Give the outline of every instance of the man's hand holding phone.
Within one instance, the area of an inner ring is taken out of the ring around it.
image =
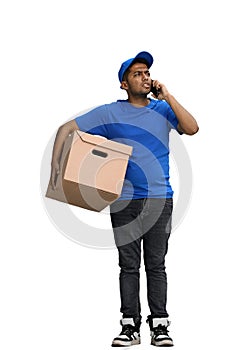
[[[160,100],[166,99],[167,95],[168,95],[168,91],[164,84],[162,84],[157,80],[152,80],[151,83],[151,91],[154,97]]]

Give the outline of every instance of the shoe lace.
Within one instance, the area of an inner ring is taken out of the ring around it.
[[[123,325],[122,330],[120,334],[123,335],[125,335],[130,338],[134,332],[135,331],[135,327],[131,325]]]
[[[166,326],[164,325],[159,324],[157,327],[153,328],[154,336],[163,335],[168,335],[168,332],[170,331],[168,331]]]

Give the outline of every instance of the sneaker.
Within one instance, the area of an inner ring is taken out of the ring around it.
[[[149,321],[151,332],[151,345],[163,347],[167,347],[175,345],[173,343],[173,342],[172,338],[168,335],[169,330],[168,332],[167,328],[170,324],[170,322],[166,319],[168,318],[156,318],[149,320]]]
[[[139,329],[135,326],[134,319],[132,318],[124,318],[119,322],[122,326],[122,330],[120,334],[115,338],[114,338],[112,343],[112,347],[119,347],[135,345],[140,344],[140,336]]]

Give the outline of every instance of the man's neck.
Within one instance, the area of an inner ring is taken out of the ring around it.
[[[143,107],[147,106],[150,102],[150,99],[145,96],[129,96],[128,98],[128,102],[137,107]]]

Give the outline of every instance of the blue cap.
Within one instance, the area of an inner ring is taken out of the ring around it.
[[[124,74],[126,71],[133,63],[135,61],[138,59],[144,59],[148,64],[148,68],[150,68],[152,66],[153,62],[153,58],[151,54],[145,51],[138,53],[135,57],[127,60],[128,61],[123,62],[120,69],[118,73],[119,81],[122,82]]]

